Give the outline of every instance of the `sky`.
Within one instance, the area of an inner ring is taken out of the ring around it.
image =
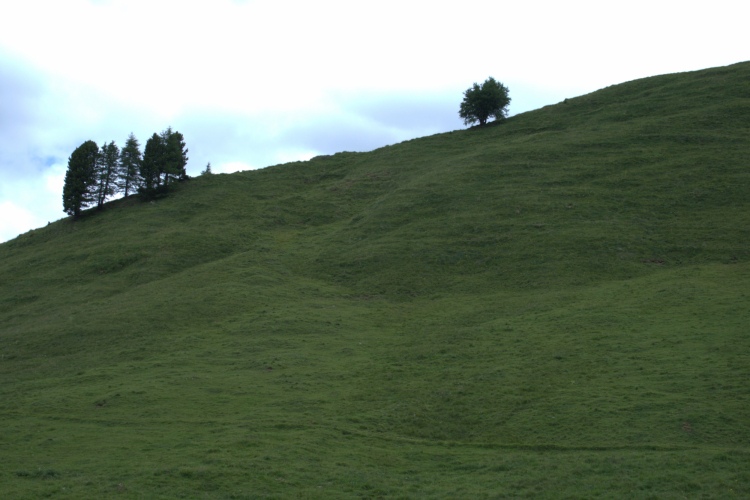
[[[0,243],[64,217],[61,198],[68,157],[84,141],[124,143],[132,131],[143,147],[149,136],[170,126],[183,134],[189,150],[188,175],[198,175],[210,161],[214,174],[253,169],[344,151],[367,151],[413,138],[465,128],[457,113],[465,89],[492,76],[510,88],[510,116],[637,78],[722,66],[750,59],[744,8],[738,1],[562,1],[280,0],[0,0]]]

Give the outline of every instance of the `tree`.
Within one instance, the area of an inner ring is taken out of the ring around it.
[[[149,197],[165,191],[171,180],[184,180],[188,178],[185,168],[188,160],[184,139],[182,134],[169,127],[160,134],[154,133],[145,146],[140,172],[143,179],[143,185],[140,190],[144,196]]]
[[[139,144],[133,133],[131,133],[120,153],[120,157],[117,183],[117,187],[120,192],[123,192],[125,197],[128,197],[131,192],[135,192],[140,187],[142,180],[140,173],[142,158]]]
[[[155,133],[147,140],[144,150],[143,159],[140,166],[140,175],[143,180],[141,191],[148,196],[153,195],[156,189],[160,186],[161,180],[160,176],[162,172],[166,147],[161,136]]]
[[[205,168],[206,169],[202,171],[200,175],[203,176],[207,175],[211,175],[212,173],[211,163],[209,162],[208,162]]]
[[[464,124],[467,125],[477,122],[481,125],[485,125],[489,117],[494,117],[496,121],[501,121],[507,117],[507,109],[511,101],[509,94],[508,88],[490,76],[481,86],[476,83],[464,92],[464,99],[460,106],[459,116],[464,119]]]
[[[186,170],[186,166],[188,159],[187,154],[188,150],[185,143],[183,135],[180,132],[174,131],[169,126],[162,134],[162,140],[165,146],[163,171],[164,177],[164,186],[168,185],[170,178],[174,179],[185,180],[187,177]]]
[[[70,156],[63,188],[63,209],[68,215],[79,216],[81,209],[96,200],[94,192],[98,184],[97,171],[97,162],[99,154],[99,148],[94,141],[89,140],[80,145]]]
[[[108,144],[103,144],[97,159],[97,169],[98,187],[96,190],[98,208],[102,207],[107,198],[115,194],[116,190],[116,179],[118,170],[119,156],[119,149],[113,141]]]

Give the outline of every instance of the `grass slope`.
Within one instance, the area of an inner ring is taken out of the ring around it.
[[[727,67],[629,82],[514,117],[503,124],[431,136],[364,153],[346,153],[249,172],[200,177],[182,185],[167,198],[150,203],[122,199],[77,221],[63,220],[0,245],[0,493],[7,498],[301,498],[690,497],[743,498],[750,496],[750,245],[750,62]]]

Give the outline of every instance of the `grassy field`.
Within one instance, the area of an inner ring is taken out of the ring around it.
[[[77,220],[65,219],[0,245],[0,494],[5,498],[605,498],[749,498],[750,489],[750,62],[731,66],[629,82],[514,117],[504,123],[426,137],[364,153],[344,153],[248,172],[197,177],[156,202],[118,200]]]

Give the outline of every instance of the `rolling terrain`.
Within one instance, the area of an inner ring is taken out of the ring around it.
[[[748,498],[750,492],[750,62],[628,82],[513,117],[502,123],[425,137],[363,153],[341,153],[254,171],[197,177],[179,185],[168,197],[147,203],[128,198],[30,232],[0,246],[0,495],[6,498],[599,498]]]

